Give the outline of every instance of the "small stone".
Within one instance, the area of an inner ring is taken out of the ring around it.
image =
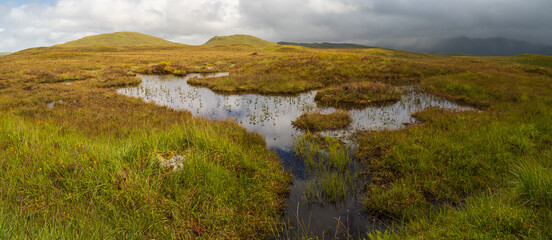
[[[186,160],[184,156],[180,155],[174,155],[169,159],[167,159],[162,156],[159,156],[159,161],[161,166],[165,168],[172,168],[172,171],[178,171],[182,169],[183,168],[183,164]]]

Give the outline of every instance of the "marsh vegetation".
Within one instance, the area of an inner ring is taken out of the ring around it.
[[[327,114],[325,114],[318,112],[308,112],[303,114],[298,118],[291,123],[300,129],[313,131],[328,130],[334,130],[346,128],[352,121],[352,119],[350,115],[347,111],[339,109],[335,111]]]

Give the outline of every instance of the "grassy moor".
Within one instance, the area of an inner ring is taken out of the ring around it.
[[[317,49],[276,44],[246,35],[213,38],[200,46],[184,45],[137,33],[119,32],[94,36],[54,46],[26,49],[0,58],[0,239],[265,239],[284,238],[286,226],[282,220],[292,178],[274,151],[268,149],[263,135],[249,131],[232,119],[213,120],[117,94],[117,88],[141,85],[141,75],[154,75],[229,72],[228,76],[188,79],[189,84],[208,88],[227,97],[233,94],[297,94],[315,90],[317,105],[338,107],[342,104],[355,108],[376,107],[381,103],[394,104],[402,97],[402,87],[415,86],[426,92],[473,108],[468,111],[451,111],[433,107],[414,113],[417,123],[393,130],[356,131],[348,141],[306,133],[296,138],[293,150],[313,178],[305,184],[307,201],[334,204],[358,189],[363,212],[380,225],[367,223],[366,232],[354,233],[357,239],[550,239],[552,227],[552,56],[526,54],[509,57],[446,56],[376,48],[351,48]],[[352,121],[347,111],[337,110],[331,114],[309,113],[300,117],[293,124],[312,131],[343,128]],[[293,238],[316,239],[307,231]]]

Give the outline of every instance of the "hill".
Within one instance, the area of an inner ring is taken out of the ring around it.
[[[237,35],[223,36],[216,36],[212,38],[204,44],[202,45],[205,46],[211,46],[230,45],[241,44],[261,47],[268,46],[276,44],[253,36],[247,35],[235,34]]]
[[[364,45],[348,43],[331,43],[327,42],[319,43],[302,43],[290,42],[286,42],[280,41],[282,42],[278,42],[278,44],[283,45],[291,45],[307,47],[312,48],[375,48],[373,47]]]
[[[161,38],[155,37],[149,35],[133,32],[117,32],[115,33],[103,34],[85,37],[77,40],[68,42],[63,44],[59,44],[55,46],[68,47],[75,47],[98,46],[100,45],[105,46],[178,46],[182,44],[172,42],[165,40]]]

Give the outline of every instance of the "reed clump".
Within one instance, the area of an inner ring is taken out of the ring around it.
[[[321,137],[308,133],[296,139],[294,145],[294,151],[306,165],[306,171],[310,178],[306,184],[305,196],[308,202],[314,203],[337,202],[346,198],[348,194],[355,192],[358,185],[357,172],[356,166],[353,158],[350,152],[351,150],[338,140],[330,137]]]

